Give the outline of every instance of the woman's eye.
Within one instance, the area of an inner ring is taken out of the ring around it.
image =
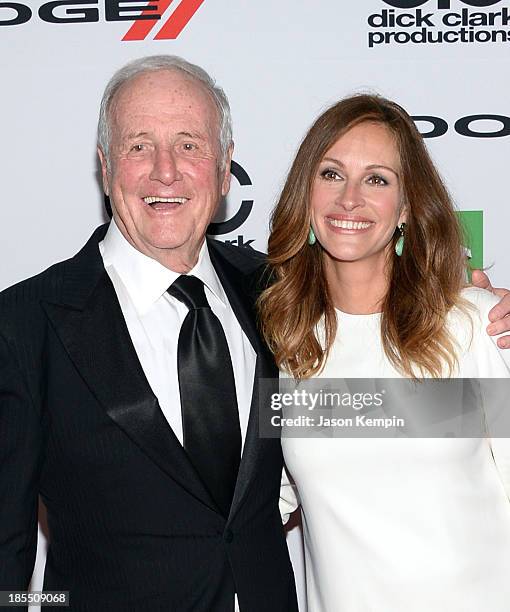
[[[330,169],[324,169],[320,174],[321,177],[327,180],[333,181],[334,180],[340,180],[341,178],[339,174],[334,170]]]
[[[132,146],[131,150],[135,152],[140,152],[144,150],[144,145],[142,144],[136,144]]]
[[[388,183],[385,178],[379,175],[373,175],[368,178],[368,182],[371,184],[380,186],[387,185]]]
[[[193,143],[185,143],[184,142],[183,147],[186,151],[191,151],[196,149],[198,147]]]

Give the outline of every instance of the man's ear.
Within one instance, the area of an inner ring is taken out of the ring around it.
[[[108,169],[107,164],[106,157],[104,153],[100,147],[97,147],[97,151],[100,161],[101,165],[102,181],[104,193],[108,196],[110,195],[109,191]]]
[[[229,147],[226,157],[225,164],[225,168],[223,173],[221,189],[222,196],[226,196],[229,192],[231,179],[231,170],[230,172],[231,165],[232,155],[233,157],[234,146],[233,141]]]

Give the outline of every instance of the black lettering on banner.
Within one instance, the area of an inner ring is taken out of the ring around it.
[[[419,7],[430,1],[428,0],[383,0],[384,3],[398,9],[410,9]],[[474,7],[487,7],[498,3],[502,0],[459,0],[464,4]],[[443,9],[450,10],[451,6],[451,0],[437,0],[437,8],[443,10]]]
[[[442,136],[447,133],[448,129],[448,123],[443,119],[438,117],[430,116],[412,116],[412,118],[415,123],[420,122],[427,122],[433,125],[432,129],[427,132],[422,132],[417,125],[419,131],[423,138],[433,138]]]
[[[99,21],[99,12],[97,8],[88,7],[78,8],[66,8],[65,13],[67,17],[59,17],[54,14],[54,9],[63,6],[69,6],[97,4],[97,0],[60,0],[46,3],[41,6],[39,10],[39,17],[45,22],[58,24],[65,23],[93,23]],[[70,15],[77,15],[77,17],[70,17]]]
[[[255,239],[245,241],[243,235],[238,235],[237,239],[229,240],[225,240],[226,245],[227,244],[231,244],[242,248],[249,248],[253,249],[252,245],[255,241]]]
[[[395,14],[394,9],[383,9],[380,14],[378,13],[373,14],[368,17],[368,23],[372,28],[403,27],[420,27],[425,26],[434,27],[435,24],[431,21],[434,13],[423,14],[421,9],[416,10],[414,14],[412,13]]]
[[[0,2],[0,26],[5,25],[7,26],[24,24],[30,20],[32,16],[32,12],[29,7],[19,3],[9,2]],[[10,19],[4,20],[1,17],[2,12],[1,9],[9,9],[14,10],[17,14],[16,16]]]
[[[416,8],[425,4],[430,0],[382,0],[387,4],[395,8],[404,9],[409,9]]]
[[[210,235],[221,235],[233,232],[243,224],[250,214],[253,207],[254,201],[252,200],[243,200],[237,213],[231,218],[225,221],[217,223],[211,223],[208,227],[207,233]],[[231,173],[238,181],[241,186],[252,185],[251,179],[242,166],[233,160],[231,162]],[[249,244],[246,242],[245,246]]]
[[[500,2],[502,0],[461,0],[463,3],[469,6],[481,8],[481,7],[485,7],[492,6]]]
[[[123,21],[146,20],[157,20],[161,19],[161,14],[157,13],[132,15],[133,12],[144,11],[157,11],[158,7],[157,4],[140,5],[140,0],[105,0],[105,17],[106,21]],[[137,6],[119,6],[137,2]]]
[[[462,16],[457,13],[448,13],[444,15],[443,16],[443,24],[449,27],[453,27],[460,26],[462,23]]]
[[[493,138],[510,136],[510,117],[500,115],[484,114],[464,117],[456,121],[455,126],[455,130],[461,135],[469,137],[482,138]],[[478,121],[495,121],[501,123],[501,128],[500,129],[488,132],[479,132],[472,129],[471,124]]]

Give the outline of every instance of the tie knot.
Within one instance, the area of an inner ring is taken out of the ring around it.
[[[195,276],[181,275],[176,279],[168,289],[168,293],[186,305],[189,310],[195,309],[206,308],[210,307],[205,294],[203,282]]]

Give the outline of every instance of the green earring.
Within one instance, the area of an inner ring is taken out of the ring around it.
[[[404,242],[405,238],[404,233],[406,223],[401,223],[398,227],[398,229],[400,233],[400,235],[395,245],[395,252],[398,257],[402,256],[404,246]]]
[[[310,226],[308,237],[308,243],[311,247],[312,246],[316,243],[316,237],[312,227]]]

